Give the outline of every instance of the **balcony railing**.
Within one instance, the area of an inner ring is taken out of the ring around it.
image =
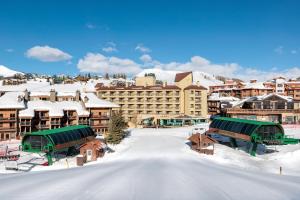
[[[89,120],[80,120],[79,119],[78,124],[83,125],[89,125]]]
[[[62,123],[59,121],[51,121],[51,125],[60,125]]]
[[[26,120],[26,122],[22,121],[20,123],[21,126],[31,126],[31,122],[27,122]]]
[[[17,119],[14,117],[10,117],[6,118],[0,117],[0,121],[14,121]]]
[[[94,119],[107,119],[111,116],[107,115],[91,115],[91,118]]]
[[[231,108],[227,108],[226,110],[230,115],[230,113],[235,114],[235,113],[250,114],[264,113],[265,114],[273,114],[290,113],[300,113],[300,109],[241,109]]]

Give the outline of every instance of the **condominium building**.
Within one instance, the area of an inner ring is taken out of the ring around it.
[[[126,121],[133,126],[139,123],[144,117],[159,116],[167,118],[182,115],[198,116],[207,117],[207,89],[197,84],[193,84],[193,79],[192,72],[188,72],[184,73],[178,73],[175,78],[174,84],[168,84],[165,82],[157,86],[155,76],[136,77],[135,85],[127,85],[122,87],[114,86],[105,86],[101,84],[96,85],[96,92],[99,98],[113,102],[121,106],[121,108]]]
[[[38,92],[39,91],[30,92],[26,90],[25,92],[5,92],[0,98],[0,140],[14,139],[19,137],[28,132],[58,128],[66,126],[83,124],[81,125],[90,125],[96,133],[106,133],[108,129],[108,125],[111,113],[113,108],[118,108],[119,106],[113,103],[99,99],[94,93],[82,93],[78,91],[74,92],[57,92],[54,90]]]

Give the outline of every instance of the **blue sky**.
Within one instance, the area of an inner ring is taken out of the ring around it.
[[[0,6],[0,64],[24,72],[75,74],[88,71],[101,73],[127,72],[133,74],[144,68],[151,67],[159,67],[164,69],[189,70],[201,70],[210,73],[221,74],[244,77],[251,75],[271,74],[300,75],[300,1],[246,1],[188,1],[87,1],[25,1],[3,0]]]

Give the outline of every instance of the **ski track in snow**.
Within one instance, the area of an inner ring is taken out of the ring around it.
[[[268,200],[276,199],[280,200],[291,199],[300,199],[300,177],[292,176],[284,176],[241,169],[218,164],[190,150],[185,143],[186,136],[179,133],[186,129],[135,129],[129,138],[122,142],[124,146],[122,151],[107,155],[98,164],[62,170],[46,171],[0,175],[0,200],[13,199],[39,199],[43,200],[52,199],[110,199],[137,199],[182,199],[186,200],[193,199],[234,199],[239,200],[243,199]]]

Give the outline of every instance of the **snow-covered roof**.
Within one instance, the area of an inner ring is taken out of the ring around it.
[[[265,88],[264,82],[258,82],[252,83],[248,82],[250,83],[246,83],[245,87],[242,89],[270,89],[266,87]]]
[[[244,102],[258,101],[262,101],[272,96],[276,96],[289,102],[292,102],[293,100],[293,98],[289,96],[285,96],[274,93],[270,93],[272,94],[269,94],[258,96],[249,97],[240,101],[240,102],[232,106],[242,106]]]
[[[38,100],[40,101],[29,101],[27,104],[27,108],[19,112],[19,116],[22,117],[33,117],[34,115],[34,111],[49,111],[49,116],[52,117],[62,117],[64,114],[64,110],[76,110],[77,114],[80,116],[87,116],[90,114],[89,113],[83,106],[80,102],[70,101],[54,102],[46,101],[42,101]]]
[[[209,100],[213,100],[226,101],[240,101],[240,99],[239,98],[228,96],[230,97],[221,97],[215,96],[211,96],[210,95]]]
[[[95,85],[100,82],[102,82],[106,83],[106,81],[102,80],[103,81],[97,80],[91,80],[86,83],[82,82],[77,82],[70,84],[58,84],[50,85],[50,82],[48,82],[44,80],[35,80],[37,81],[31,80],[33,81],[28,81],[25,83],[17,85],[0,85],[0,91],[25,91],[26,89],[30,92],[50,92],[51,88],[58,92],[75,92],[78,90],[82,92],[95,92]]]
[[[39,92],[41,91],[32,91],[34,92],[30,92],[30,96],[50,96],[50,90],[49,92],[47,91]]]
[[[117,108],[120,106],[116,104],[105,100],[100,99],[93,93],[81,93],[81,98],[87,108]],[[84,101],[87,100],[86,102]]]
[[[6,92],[5,94],[0,97],[0,108],[4,109],[5,108],[15,108],[20,109],[25,108],[24,102],[23,99],[24,93],[20,92]],[[20,95],[20,99],[19,97]]]

